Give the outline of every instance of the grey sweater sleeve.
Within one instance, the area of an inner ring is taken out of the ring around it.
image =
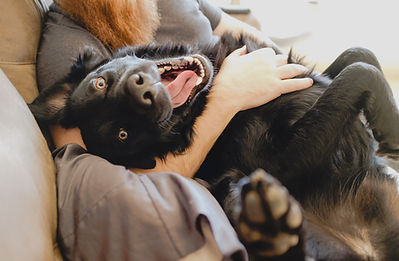
[[[216,28],[220,21],[221,17],[221,9],[214,6],[207,1],[205,0],[197,0],[199,4],[199,7],[202,13],[207,17],[210,22],[213,31]]]
[[[156,42],[169,42],[198,44],[199,43],[206,44],[218,41],[218,37],[214,36],[212,30],[219,24],[221,16],[221,11],[219,8],[215,7],[203,0],[158,0],[158,8],[161,18],[161,23],[156,33],[155,38]]]
[[[194,181],[172,173],[155,173],[144,175],[134,174],[121,166],[113,165],[103,159],[89,154],[82,148],[75,144],[71,144],[54,151],[55,160],[58,171],[57,179],[59,218],[59,237],[63,253],[67,260],[94,260],[98,261],[107,260],[117,261],[122,260],[177,260],[199,249],[204,243],[204,238],[198,227],[199,217],[204,217],[208,220],[221,253],[227,258],[234,254],[246,261],[247,256],[246,252],[218,203],[206,189]]]

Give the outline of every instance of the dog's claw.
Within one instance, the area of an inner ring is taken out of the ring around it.
[[[284,254],[292,247],[297,245],[299,241],[299,230],[302,224],[303,218],[299,203],[290,196],[286,188],[279,183],[276,179],[262,170],[257,170],[246,179],[243,184],[241,197],[243,202],[241,212],[237,229],[241,239],[247,247],[249,251],[254,251],[257,255],[264,256],[276,256]]]

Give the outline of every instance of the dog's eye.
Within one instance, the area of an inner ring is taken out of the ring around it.
[[[123,142],[124,141],[126,141],[128,137],[128,133],[125,129],[121,128],[119,131],[118,135],[118,139]]]
[[[95,82],[95,86],[96,88],[101,90],[106,88],[107,87],[106,82],[106,80],[102,77],[98,77],[100,78],[97,78]]]

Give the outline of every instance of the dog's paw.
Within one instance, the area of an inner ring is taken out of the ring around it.
[[[247,178],[242,179],[242,188],[241,193],[242,201],[241,212],[239,216],[237,227],[238,234],[248,250],[258,255],[266,257],[277,256],[284,254],[292,247],[297,245],[299,241],[299,233],[303,220],[302,212],[299,203],[290,195],[285,187],[276,179],[262,170],[257,170]]]

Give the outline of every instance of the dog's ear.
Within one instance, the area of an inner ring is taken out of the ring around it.
[[[92,47],[84,47],[81,52],[75,63],[73,64],[69,73],[64,79],[52,86],[41,91],[39,95],[29,107],[38,122],[46,124],[57,124],[64,120],[64,111],[67,101],[74,90],[79,84],[89,73],[105,63],[108,59],[96,53]]]
[[[108,58],[98,54],[92,47],[86,46],[85,46],[80,53],[76,61],[72,67],[68,78],[71,79],[75,80],[75,82],[79,82],[83,80],[89,73],[108,61]]]
[[[32,103],[28,105],[31,111],[35,117],[39,124],[57,124],[61,120],[63,116],[63,112],[68,98],[73,89],[72,84],[68,83],[61,83],[50,87],[42,91],[36,99]]]

